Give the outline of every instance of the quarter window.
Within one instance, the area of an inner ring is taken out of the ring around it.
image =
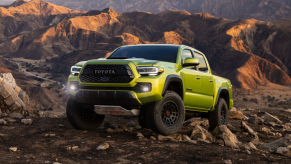
[[[194,52],[195,59],[196,58],[198,58],[200,63],[198,66],[198,70],[203,72],[207,72],[208,70],[208,69],[204,56],[196,52]]]

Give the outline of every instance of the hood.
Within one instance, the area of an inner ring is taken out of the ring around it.
[[[111,59],[101,58],[99,59],[89,60],[86,62],[83,61],[76,64],[77,65],[83,66],[85,64],[127,64],[131,62],[135,65],[138,66],[152,66],[158,61],[156,60],[150,60],[138,58],[130,59]]]

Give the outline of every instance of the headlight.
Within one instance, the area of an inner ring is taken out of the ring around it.
[[[163,72],[164,70],[163,68],[159,67],[138,67],[136,68],[139,74],[141,75],[156,76]]]
[[[80,72],[82,68],[81,66],[72,66],[71,69],[71,75],[77,76]]]

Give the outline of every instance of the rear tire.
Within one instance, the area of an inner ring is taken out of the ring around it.
[[[209,112],[209,122],[210,128],[208,129],[212,130],[216,128],[217,126],[224,125],[228,126],[228,107],[226,102],[223,98],[219,98],[217,105],[215,106],[215,110]]]
[[[170,135],[175,133],[179,131],[183,124],[185,119],[185,109],[183,101],[180,96],[176,93],[172,91],[167,91],[163,99],[160,101],[153,103],[147,107],[146,112],[147,124],[151,130],[157,133],[160,133],[164,135]]]
[[[96,129],[101,125],[103,121],[105,116],[103,115],[98,115],[94,110],[94,105],[83,104],[79,103],[72,99],[69,99],[66,110],[67,116],[68,119],[70,123],[75,129],[84,130],[89,130],[91,131]]]

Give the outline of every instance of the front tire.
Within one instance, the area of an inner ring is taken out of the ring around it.
[[[98,115],[94,110],[94,105],[83,104],[79,103],[74,100],[70,98],[67,104],[66,113],[67,113],[67,117],[70,123],[75,129],[84,130],[88,130],[92,131],[96,129],[101,125],[103,121],[105,116],[103,115]]]
[[[185,119],[185,109],[183,101],[180,96],[176,93],[172,91],[167,91],[163,99],[148,106],[146,111],[147,123],[147,124],[152,131],[163,134],[164,135],[170,135],[175,133],[179,131],[183,124]]]
[[[228,126],[228,107],[226,102],[223,98],[219,98],[217,105],[215,106],[215,110],[209,112],[209,122],[210,128],[208,129],[212,130],[216,128],[217,126],[224,125]]]

